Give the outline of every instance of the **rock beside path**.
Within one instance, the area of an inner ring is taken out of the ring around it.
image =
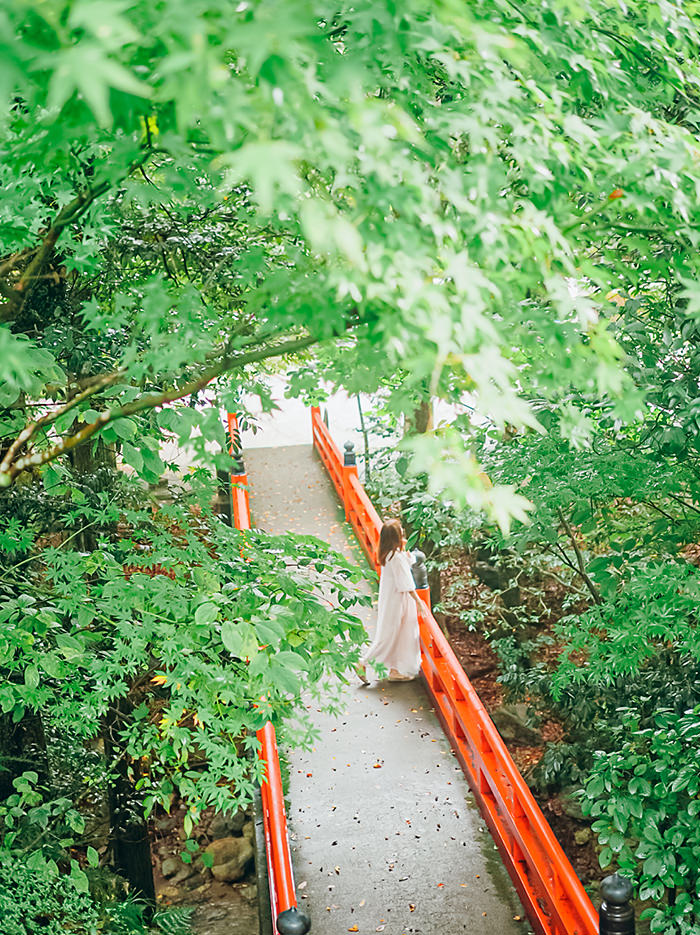
[[[215,879],[226,882],[232,882],[242,879],[246,872],[247,867],[254,857],[253,847],[248,837],[235,837],[229,836],[212,841],[205,849],[205,853],[211,856],[213,860],[211,871]]]
[[[176,875],[183,864],[179,858],[170,856],[163,860],[161,866],[161,873],[163,877],[167,879]]]
[[[197,908],[192,923],[192,930],[195,935],[258,935],[259,929],[257,903],[257,892],[255,886],[247,886],[243,884],[239,890],[232,889],[229,895],[225,898],[202,904]]]
[[[505,704],[492,712],[492,718],[503,739],[517,744],[532,745],[541,745],[543,741],[540,732],[527,723],[528,719],[527,705],[521,704]]]
[[[247,817],[245,810],[239,809],[235,814],[231,815],[221,813],[217,813],[213,818],[209,826],[209,834],[211,838],[216,839],[239,835],[243,832]]]

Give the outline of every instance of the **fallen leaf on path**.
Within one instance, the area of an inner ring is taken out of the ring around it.
[[[357,925],[351,926],[353,927],[348,928],[348,932],[358,932],[359,930]]]

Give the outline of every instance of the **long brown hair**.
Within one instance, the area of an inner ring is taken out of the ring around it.
[[[383,566],[388,558],[395,552],[401,550],[403,539],[403,528],[399,520],[395,519],[391,519],[383,524],[380,533],[378,548],[378,563]]]

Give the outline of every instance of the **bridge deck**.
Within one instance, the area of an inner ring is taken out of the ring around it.
[[[467,784],[436,719],[420,680],[408,683],[373,682],[369,688],[354,686],[346,690],[347,709],[339,718],[311,709],[321,737],[312,752],[290,751],[289,819],[294,866],[301,907],[312,917],[312,935],[340,935],[345,932],[427,935],[528,935],[531,930],[493,842],[479,814]],[[254,524],[274,534],[288,531],[317,535],[345,555],[365,564],[328,480],[310,446],[248,449],[246,456]],[[366,614],[367,630],[374,632],[374,610]]]

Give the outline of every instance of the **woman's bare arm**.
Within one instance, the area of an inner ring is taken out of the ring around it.
[[[426,613],[430,613],[430,610],[425,601],[418,595],[416,589],[408,592],[415,602],[419,612],[422,611]]]

